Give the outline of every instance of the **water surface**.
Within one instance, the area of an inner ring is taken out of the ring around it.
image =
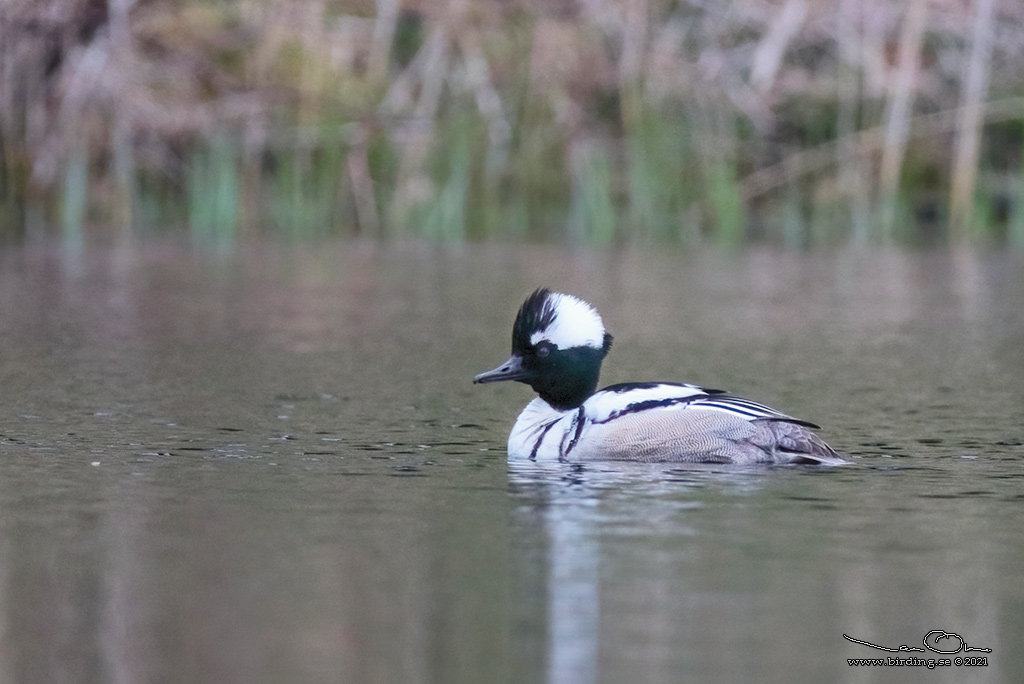
[[[608,253],[545,248],[372,246],[344,243],[302,248],[252,244],[231,255],[209,255],[168,243],[97,249],[71,254],[40,246],[5,247],[0,262],[0,682],[347,682],[1022,681],[1024,626],[1024,376],[1024,263],[1012,255],[965,253]],[[503,449],[508,429],[531,392],[522,385],[473,386],[470,378],[507,357],[512,317],[524,296],[541,284],[573,292],[596,304],[616,339],[601,381],[682,380],[727,389],[821,424],[826,439],[855,463],[843,468],[610,466],[509,469]],[[972,647],[990,648],[987,667],[851,667],[847,658],[940,656],[931,652],[888,654],[845,640],[843,634],[884,646],[916,645],[934,628],[958,633]]]

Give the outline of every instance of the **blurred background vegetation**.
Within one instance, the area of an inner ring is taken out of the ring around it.
[[[3,0],[0,10],[0,235],[10,238],[56,235],[67,244],[185,231],[205,244],[230,245],[251,236],[310,237],[336,235],[452,241],[544,241],[594,244],[767,242],[788,245],[867,243],[981,242],[1024,248],[1024,4],[1016,0],[310,0]]]

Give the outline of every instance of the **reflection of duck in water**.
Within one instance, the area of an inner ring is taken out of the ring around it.
[[[508,441],[509,458],[542,461],[582,462],[606,460],[657,462],[782,463],[845,464],[837,453],[808,428],[818,427],[752,401],[692,385],[677,383],[628,383],[613,385],[595,392],[602,362],[613,342],[594,307],[575,297],[540,288],[526,299],[519,311],[512,330],[512,356],[498,368],[475,377],[474,383],[514,380],[530,385],[539,395],[520,413]]]

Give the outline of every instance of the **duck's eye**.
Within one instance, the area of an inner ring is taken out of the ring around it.
[[[543,358],[547,357],[550,353],[551,349],[549,345],[545,344],[542,344],[537,347],[536,354],[538,357]]]

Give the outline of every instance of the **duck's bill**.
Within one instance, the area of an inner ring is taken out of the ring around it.
[[[502,381],[510,381],[521,380],[526,376],[522,364],[522,357],[514,355],[498,367],[490,371],[475,376],[473,383],[486,383]]]

